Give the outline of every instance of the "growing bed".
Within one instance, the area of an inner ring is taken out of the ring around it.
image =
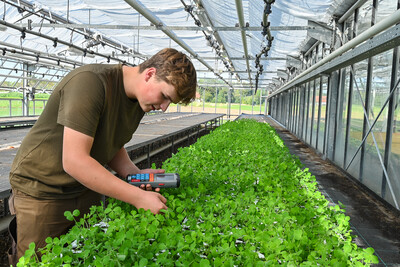
[[[59,238],[47,239],[48,245],[42,251],[41,263],[35,257],[33,244],[18,265],[41,266],[76,266],[147,266],[151,265],[174,266],[317,266],[362,266],[378,262],[372,248],[362,249],[353,242],[349,224],[349,217],[345,215],[343,207],[331,206],[318,190],[315,179],[287,149],[272,127],[267,124],[245,119],[226,123],[208,135],[201,138],[192,146],[181,149],[163,164],[167,172],[178,172],[181,177],[181,188],[164,190],[163,194],[168,200],[167,204],[169,208],[163,215],[153,215],[148,211],[140,210],[119,201],[111,200],[107,207],[92,207],[90,212],[73,227],[69,233]],[[66,213],[67,218],[71,220],[80,212]]]

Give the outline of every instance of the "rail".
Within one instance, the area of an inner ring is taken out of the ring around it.
[[[41,114],[47,102],[47,99],[39,99],[29,100],[29,109],[28,114],[24,114],[24,100],[20,98],[0,98],[0,117],[7,117],[24,116],[33,115],[31,116],[36,116]]]

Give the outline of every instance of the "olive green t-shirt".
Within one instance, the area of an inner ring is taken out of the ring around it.
[[[91,150],[91,156],[103,165],[107,164],[122,147],[131,139],[134,132],[137,128],[144,114],[137,100],[129,99],[124,91],[122,72],[122,65],[90,64],[73,70],[59,83],[50,97],[42,114],[24,139],[17,153],[11,168],[10,181],[12,188],[16,189],[31,196],[49,199],[66,199],[78,196],[87,189],[75,179],[65,172],[62,165],[63,128],[66,126],[94,138],[94,142]]]

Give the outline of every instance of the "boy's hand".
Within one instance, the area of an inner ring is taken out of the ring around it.
[[[160,174],[161,173],[165,173],[165,170],[163,169],[144,169],[139,171],[140,174],[149,173],[156,173]],[[151,191],[153,190],[151,185],[149,184],[148,184],[145,186],[144,184],[139,187],[144,190]],[[156,188],[155,191],[158,192],[160,191],[160,188]]]
[[[157,214],[161,212],[162,209],[167,210],[168,208],[166,205],[167,199],[160,194],[155,192],[143,192],[139,202],[135,204],[136,208],[138,209],[142,208],[146,210],[150,210],[153,214]]]
[[[143,169],[139,171],[140,174],[147,173],[165,173],[165,170],[163,169]]]

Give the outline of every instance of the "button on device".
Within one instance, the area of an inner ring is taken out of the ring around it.
[[[164,186],[166,184],[162,183],[157,184],[160,186]]]

